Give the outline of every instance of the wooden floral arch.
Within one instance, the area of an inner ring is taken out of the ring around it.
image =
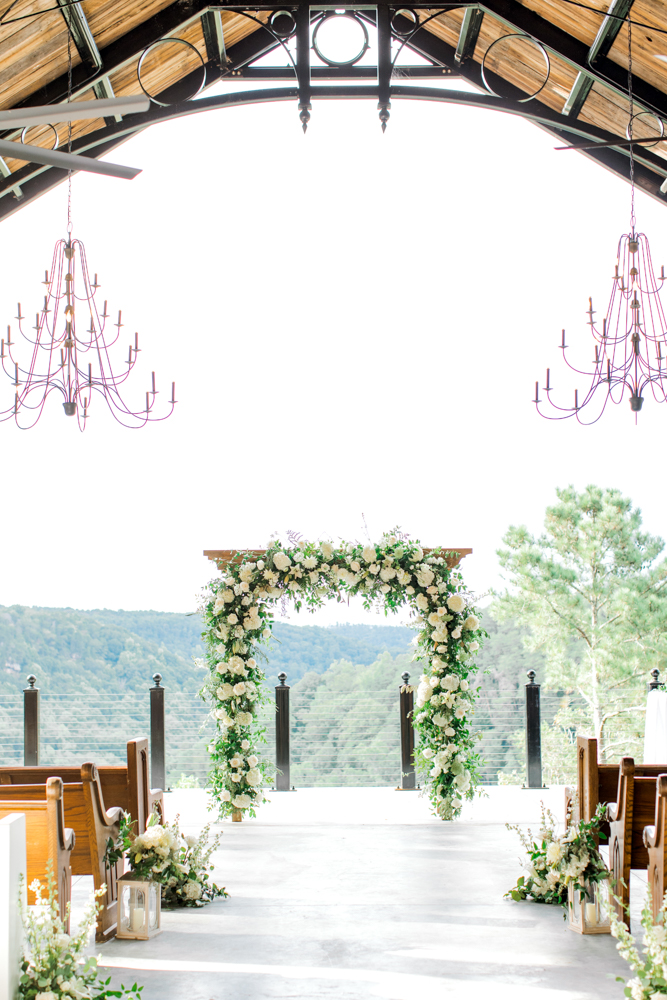
[[[267,548],[247,550],[205,550],[204,555],[216,564],[221,573],[205,587],[199,609],[204,623],[207,677],[201,692],[216,722],[216,733],[207,746],[212,760],[208,783],[220,814],[240,821],[245,813],[254,817],[256,808],[265,800],[263,787],[273,779],[273,764],[261,756],[262,730],[256,722],[256,710],[267,698],[262,686],[265,674],[258,662],[263,644],[271,641],[275,604],[289,598],[295,608],[315,609],[331,599],[341,601],[358,594],[368,608],[382,604],[386,614],[410,606],[417,635],[414,658],[423,668],[417,693],[413,724],[418,736],[415,760],[436,815],[451,820],[459,814],[464,798],[471,798],[479,781],[479,757],[471,724],[476,695],[469,678],[476,672],[475,655],[485,635],[458,566],[472,548],[425,548],[398,530],[385,533],[378,543],[272,540]]]

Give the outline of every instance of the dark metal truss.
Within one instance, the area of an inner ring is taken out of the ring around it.
[[[627,92],[623,69],[606,58],[621,22],[607,17],[591,49],[514,0],[486,0],[465,12],[457,47],[450,46],[424,27],[411,36],[406,47],[424,58],[428,65],[402,66],[392,73],[390,39],[391,16],[398,8],[382,2],[373,9],[359,7],[359,16],[378,24],[378,66],[331,67],[310,64],[310,21],[312,8],[305,4],[288,7],[296,18],[296,68],[253,65],[259,57],[281,46],[275,35],[261,27],[233,46],[226,48],[220,10],[243,12],[246,8],[222,2],[213,7],[202,0],[179,0],[99,52],[100,68],[91,71],[92,60],[75,68],[75,93],[104,87],[110,73],[136,60],[148,45],[162,37],[177,34],[196,19],[201,19],[206,47],[206,87],[225,78],[288,84],[282,87],[210,97],[163,107],[153,105],[145,115],[134,115],[124,121],[105,120],[105,127],[74,141],[72,151],[99,158],[134,134],[156,123],[212,109],[275,101],[296,101],[303,126],[310,120],[313,99],[376,98],[381,122],[385,127],[393,100],[415,99],[492,109],[527,118],[565,144],[584,139],[602,142],[621,141],[618,136],[579,120],[570,112],[559,113],[536,101],[524,103],[490,96],[483,86],[480,67],[472,58],[485,12],[507,24],[510,29],[529,34],[592,81],[597,81],[626,98]],[[59,183],[67,174],[55,168],[28,164],[0,181],[0,218],[5,217]],[[667,200],[667,161],[643,147],[635,149],[635,178],[639,187],[663,203]],[[629,179],[629,149],[611,146],[587,151],[583,154],[620,176]],[[667,117],[667,95],[633,77],[635,96],[644,107]],[[24,105],[56,102],[66,93],[66,77],[61,77],[31,96]],[[460,77],[481,91],[475,94],[416,85],[444,77]],[[159,96],[162,100],[178,100],[176,91],[199,77],[199,72]],[[624,3],[629,11],[632,0],[617,0],[612,5],[614,13]],[[251,10],[285,10],[264,4]],[[401,18],[394,17],[395,26],[401,27]],[[405,18],[404,31],[411,25]]]

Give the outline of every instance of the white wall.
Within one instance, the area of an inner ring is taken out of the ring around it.
[[[21,957],[23,936],[21,917],[25,904],[26,852],[26,831],[25,816],[21,813],[0,820],[0,1000],[15,1000],[18,992],[19,978],[19,965]],[[23,898],[19,906],[20,880],[23,875]]]

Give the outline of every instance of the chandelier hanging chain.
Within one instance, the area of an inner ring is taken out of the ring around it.
[[[632,25],[630,20],[628,20],[628,83],[629,105],[629,116],[628,137],[630,141],[629,147],[630,169],[631,201],[631,230],[634,235],[636,226],[635,205],[635,167],[633,138],[634,126],[634,109],[632,79]]]
[[[68,28],[67,37],[68,75],[67,102],[70,103],[72,99],[72,63],[71,40],[71,33]],[[72,191],[72,170],[68,170],[68,195],[67,212],[68,216],[67,227],[67,232],[71,237],[72,227],[71,211]],[[68,128],[68,154],[72,153],[72,122],[70,118],[67,124]]]

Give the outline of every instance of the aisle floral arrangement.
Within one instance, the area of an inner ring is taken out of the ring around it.
[[[200,907],[218,897],[227,897],[227,892],[210,881],[209,871],[213,871],[211,856],[218,847],[222,835],[218,834],[209,844],[210,824],[205,827],[199,837],[182,835],[178,827],[179,816],[172,824],[160,824],[155,813],[150,816],[145,833],[137,836],[133,831],[134,823],[126,812],[121,819],[119,836],[115,845],[109,844],[106,857],[110,866],[125,856],[132,872],[143,878],[157,881],[161,886],[162,905]]]
[[[25,951],[22,963],[18,994],[19,1000],[108,1000],[112,997],[140,1000],[143,987],[138,986],[114,988],[110,987],[110,978],[102,980],[98,967],[98,958],[84,954],[93,933],[98,911],[102,905],[97,899],[107,894],[105,885],[95,892],[85,912],[77,934],[67,934],[60,916],[55,877],[50,870],[47,877],[47,895],[43,897],[44,887],[37,879],[30,886],[36,894],[36,905],[30,909],[24,919]]]
[[[505,894],[516,901],[531,899],[537,902],[568,906],[568,889],[571,884],[583,899],[590,884],[602,882],[609,878],[609,873],[597,847],[596,839],[600,834],[600,826],[605,817],[605,805],[600,804],[591,822],[570,822],[565,833],[559,837],[556,833],[557,822],[553,814],[541,804],[541,825],[536,842],[530,830],[524,832],[518,826],[506,824],[508,829],[516,831],[527,854],[524,865],[527,875],[519,877],[516,886]]]
[[[408,604],[415,614],[414,623],[419,631],[415,657],[424,667],[418,690],[414,722],[419,738],[418,760],[434,810],[442,819],[452,819],[459,813],[464,798],[472,798],[478,779],[479,758],[470,724],[475,696],[469,679],[476,669],[474,658],[485,633],[465,591],[460,570],[448,567],[446,550],[434,549],[426,556],[419,543],[397,531],[383,535],[378,544],[315,542],[300,541],[286,546],[273,538],[261,560],[243,551],[205,589],[199,609],[204,619],[208,679],[200,694],[211,707],[218,731],[208,747],[213,762],[208,781],[221,816],[237,810],[252,816],[264,799],[263,786],[271,780],[273,768],[257,751],[263,733],[254,720],[261,701],[264,672],[257,661],[261,653],[257,647],[271,638],[275,603],[289,599],[297,610],[305,606],[312,611],[331,599],[340,602],[361,594],[366,609],[379,605],[389,614]]]
[[[667,910],[667,896],[662,905],[657,923],[653,923],[650,886],[642,911],[641,923],[644,931],[643,944],[644,959],[640,956],[634,937],[612,909],[610,914],[612,935],[617,938],[617,950],[636,975],[626,982],[624,993],[631,1000],[656,1000],[667,995],[667,930],[665,926],[665,917]],[[621,977],[617,977],[617,981],[624,981]]]

